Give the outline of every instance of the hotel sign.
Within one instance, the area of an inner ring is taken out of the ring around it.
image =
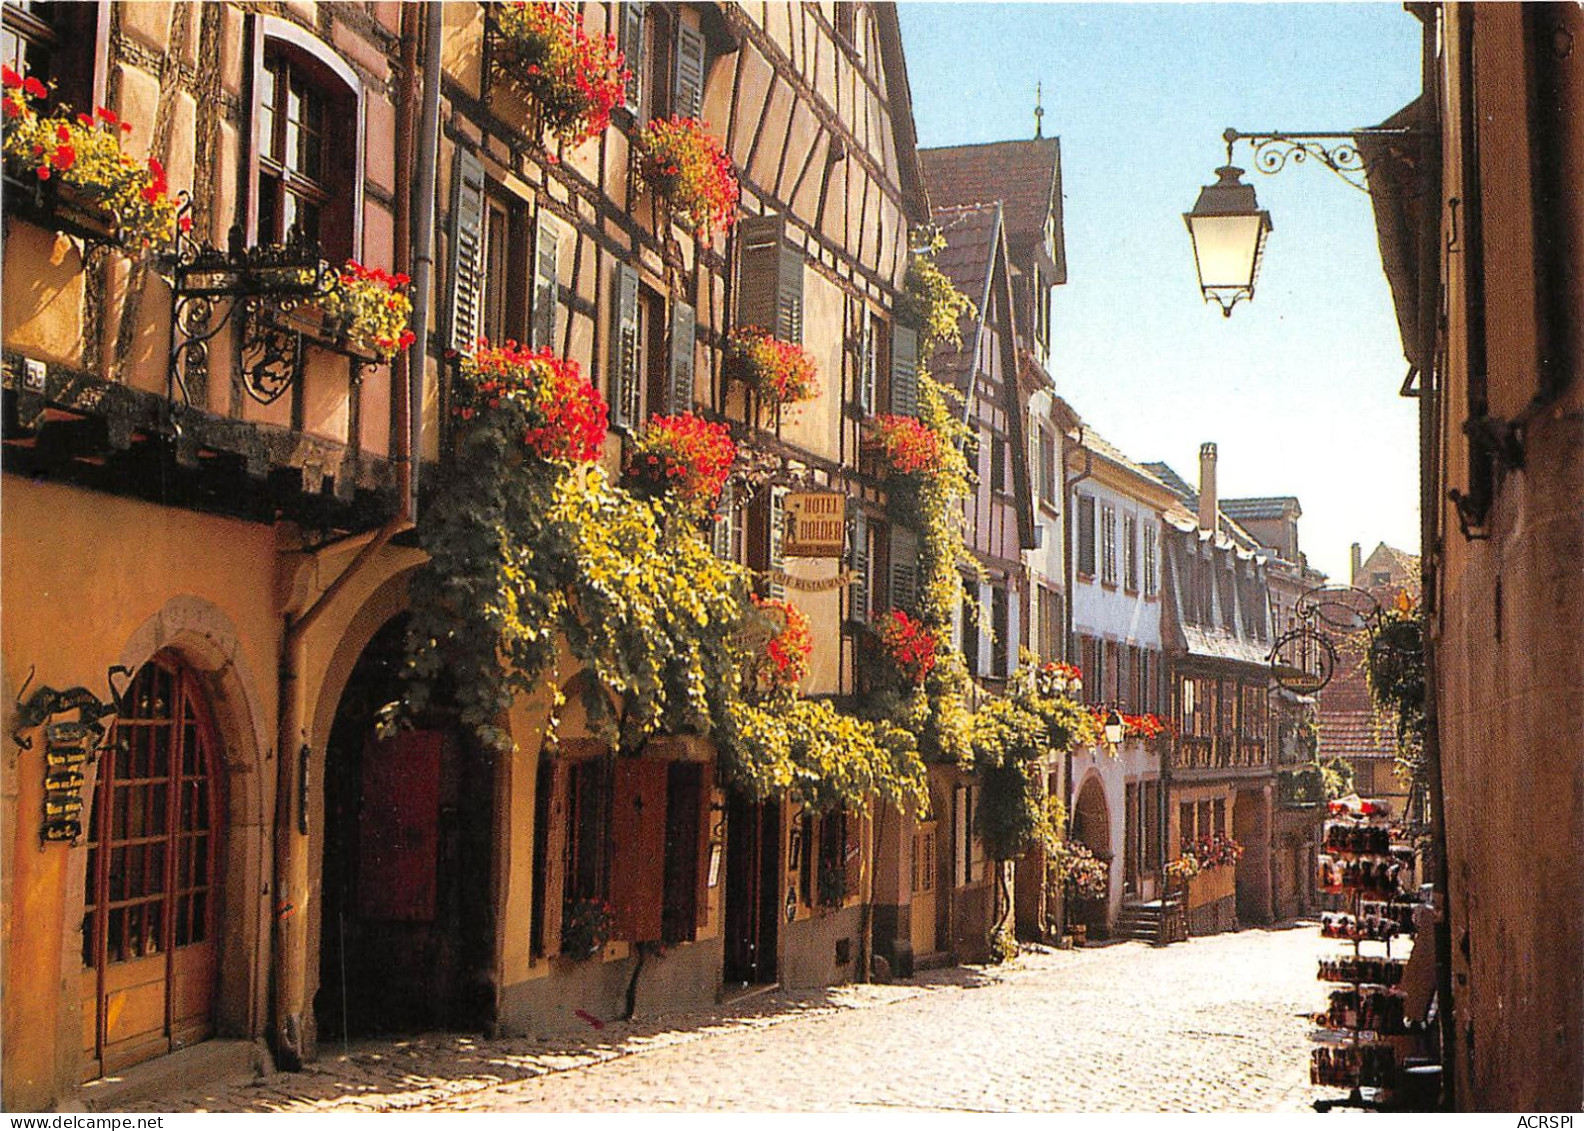
[[[782,554],[787,557],[840,558],[845,554],[846,495],[834,492],[788,492],[784,502],[785,526],[783,531]]]

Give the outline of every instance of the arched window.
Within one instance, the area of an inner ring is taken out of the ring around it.
[[[319,244],[335,265],[358,255],[362,193],[362,84],[346,62],[309,33],[282,19],[265,16],[255,18],[251,199],[250,218],[255,244],[282,243],[294,231]]]
[[[202,691],[192,672],[170,655],[161,652],[141,668],[127,692],[128,710],[118,718],[109,746],[101,757],[88,832],[83,933],[84,1003],[94,1026],[85,1036],[87,1057],[103,1072],[206,1038],[212,1033],[216,978],[215,943],[222,812],[219,746]]]

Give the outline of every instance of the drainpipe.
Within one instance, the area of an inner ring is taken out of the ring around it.
[[[409,381],[392,380],[397,422],[393,460],[400,473],[397,514],[376,531],[339,542],[313,555],[317,561],[326,553],[364,542],[354,559],[301,613],[286,613],[279,672],[273,916],[274,930],[272,1011],[277,1067],[299,1070],[307,1052],[305,1034],[307,937],[307,909],[310,893],[308,829],[309,773],[313,748],[301,675],[307,658],[307,633],[353,583],[365,574],[394,536],[415,526],[417,469],[421,451],[422,423],[421,401],[411,390],[421,391],[429,306],[428,274],[415,279],[413,325],[418,338],[408,355]],[[432,264],[434,168],[438,136],[433,128],[419,137],[416,191],[427,187],[431,200],[420,211],[413,258],[421,271]],[[398,153],[410,153],[414,90],[412,64],[416,59],[416,7],[404,9],[402,33],[406,83],[398,107]],[[424,122],[437,124],[439,87],[439,5],[426,5],[428,46],[423,77]],[[409,204],[403,194],[396,195],[396,230],[411,232]]]

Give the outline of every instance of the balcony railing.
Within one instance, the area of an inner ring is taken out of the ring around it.
[[[1266,745],[1263,739],[1243,738],[1229,732],[1211,736],[1182,735],[1177,740],[1173,754],[1173,767],[1179,770],[1219,770],[1261,766],[1267,763]]]

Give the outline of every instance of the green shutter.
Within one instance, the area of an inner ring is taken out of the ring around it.
[[[872,318],[865,309],[860,315],[862,322],[860,334],[860,365],[857,394],[859,406],[865,415],[872,415],[875,410],[877,367],[875,326]]]
[[[775,335],[784,341],[801,344],[803,340],[803,306],[804,260],[802,255],[783,241],[779,249],[777,283]]]
[[[702,113],[705,71],[705,45],[702,35],[696,30],[680,23],[677,30],[675,70],[673,88],[673,112],[681,117],[699,119]]]
[[[724,485],[717,506],[718,513],[712,525],[711,535],[712,551],[718,557],[729,561],[733,555],[733,537],[735,517],[735,492],[734,485],[729,479]]]
[[[897,324],[893,329],[891,367],[891,410],[893,414],[917,417],[919,409],[918,372],[918,334],[915,329]]]
[[[644,29],[646,4],[639,0],[631,0],[621,5],[621,46],[625,65],[629,72],[625,90],[625,106],[631,113],[638,114],[641,101],[642,78],[644,70]]]
[[[613,330],[609,364],[612,423],[616,427],[630,429],[636,425],[640,412],[638,297],[638,278],[636,270],[619,262],[616,266],[616,282],[613,307]]]
[[[786,488],[772,486],[768,502],[768,513],[769,569],[774,573],[782,570],[784,566],[783,546],[785,518],[784,503]],[[786,598],[786,586],[779,578],[772,576],[768,586],[769,597],[779,600]]]
[[[667,412],[674,414],[691,411],[694,404],[694,381],[696,326],[695,312],[692,306],[676,300],[671,306],[669,368],[667,387]]]
[[[870,620],[868,571],[870,559],[868,539],[869,533],[867,513],[855,509],[851,526],[851,541],[849,549],[849,567],[855,576],[849,588],[850,600],[850,620],[866,623]]]
[[[531,344],[536,348],[555,348],[555,330],[558,293],[559,226],[546,210],[540,208],[536,220],[534,270],[532,302]]]
[[[476,155],[459,147],[456,151],[454,186],[451,213],[451,265],[452,299],[450,310],[449,342],[451,349],[470,352],[482,331],[483,283],[482,245],[485,177],[482,163]]]
[[[772,333],[777,333],[778,275],[779,271],[783,222],[779,215],[744,217],[737,226],[738,254],[738,271],[736,291],[736,326],[761,328]]]
[[[913,614],[917,609],[918,565],[918,552],[917,537],[914,530],[894,523],[890,532],[890,552],[889,603],[891,607]]]

